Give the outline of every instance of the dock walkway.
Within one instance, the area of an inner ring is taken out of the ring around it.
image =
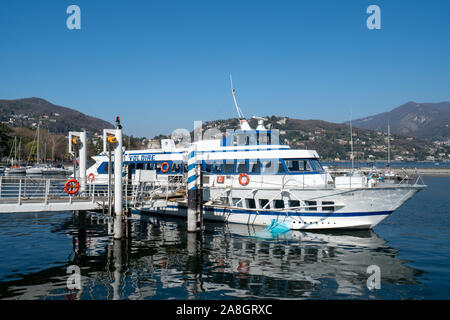
[[[103,187],[88,186],[85,190],[76,195],[68,195],[64,190],[64,184],[68,179],[52,178],[48,179],[44,178],[26,177],[2,176],[0,179],[0,213],[33,212],[46,212],[73,211],[98,210],[103,208],[107,202],[107,188]]]

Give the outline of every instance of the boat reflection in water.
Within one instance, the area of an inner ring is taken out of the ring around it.
[[[273,298],[288,299],[390,298],[394,299],[417,298],[416,288],[423,285],[418,281],[423,272],[410,267],[397,257],[398,251],[388,246],[386,241],[370,230],[352,231],[336,231],[332,233],[291,231],[277,235],[269,235],[263,228],[237,224],[205,223],[204,234],[187,234],[186,221],[182,219],[162,217],[133,216],[127,228],[132,237],[128,240],[114,241],[107,235],[108,221],[98,221],[94,215],[88,215],[85,226],[77,216],[60,229],[69,229],[68,235],[73,236],[73,251],[66,265],[42,271],[2,285],[2,292],[11,298],[44,299],[211,299]],[[371,291],[367,288],[367,267],[375,264],[381,269],[381,290]],[[77,265],[81,270],[81,290],[68,290],[66,285],[68,276],[66,268],[70,265]]]

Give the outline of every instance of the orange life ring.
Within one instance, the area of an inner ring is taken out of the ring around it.
[[[161,172],[165,173],[168,172],[169,168],[170,167],[168,162],[164,162],[163,164],[162,162],[161,168]]]
[[[90,173],[88,176],[88,181],[92,183],[93,181],[94,183],[95,177],[94,173]]]
[[[64,190],[67,194],[71,195],[76,194],[79,190],[80,186],[79,182],[75,179],[70,179],[65,183],[64,188]]]
[[[249,184],[250,180],[249,175],[245,173],[241,173],[239,176],[239,183],[243,186],[245,186]],[[243,178],[245,177],[245,181],[243,183],[242,178]]]

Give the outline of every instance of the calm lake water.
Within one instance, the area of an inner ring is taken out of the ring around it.
[[[418,194],[372,231],[310,232],[291,231],[273,238],[264,233],[263,228],[206,222],[202,240],[187,236],[185,220],[135,215],[130,223],[131,241],[114,241],[108,235],[108,224],[88,215],[86,232],[79,232],[78,216],[71,213],[13,214],[0,214],[0,299],[250,299],[271,298],[284,299],[450,299],[450,177],[423,177],[429,187]],[[370,291],[366,284],[368,277],[367,268],[370,264],[379,266],[381,273],[381,290]],[[81,273],[81,290],[68,290],[67,285],[69,265],[79,266]]]

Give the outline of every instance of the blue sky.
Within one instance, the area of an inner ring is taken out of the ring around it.
[[[127,134],[150,137],[159,133],[169,133],[178,128],[192,129],[194,120],[209,120],[236,117],[229,85],[229,73],[233,75],[238,101],[246,116],[282,115],[304,119],[321,119],[334,122],[348,121],[351,109],[354,119],[390,110],[408,101],[435,102],[450,100],[450,1],[357,1],[265,1],[261,0],[157,1],[48,0],[36,1],[0,1],[0,100],[35,96],[113,122],[116,115],[120,115]],[[381,9],[381,30],[369,30],[366,26],[366,7],[376,3]],[[81,8],[81,30],[67,30],[67,6],[75,4]]]

